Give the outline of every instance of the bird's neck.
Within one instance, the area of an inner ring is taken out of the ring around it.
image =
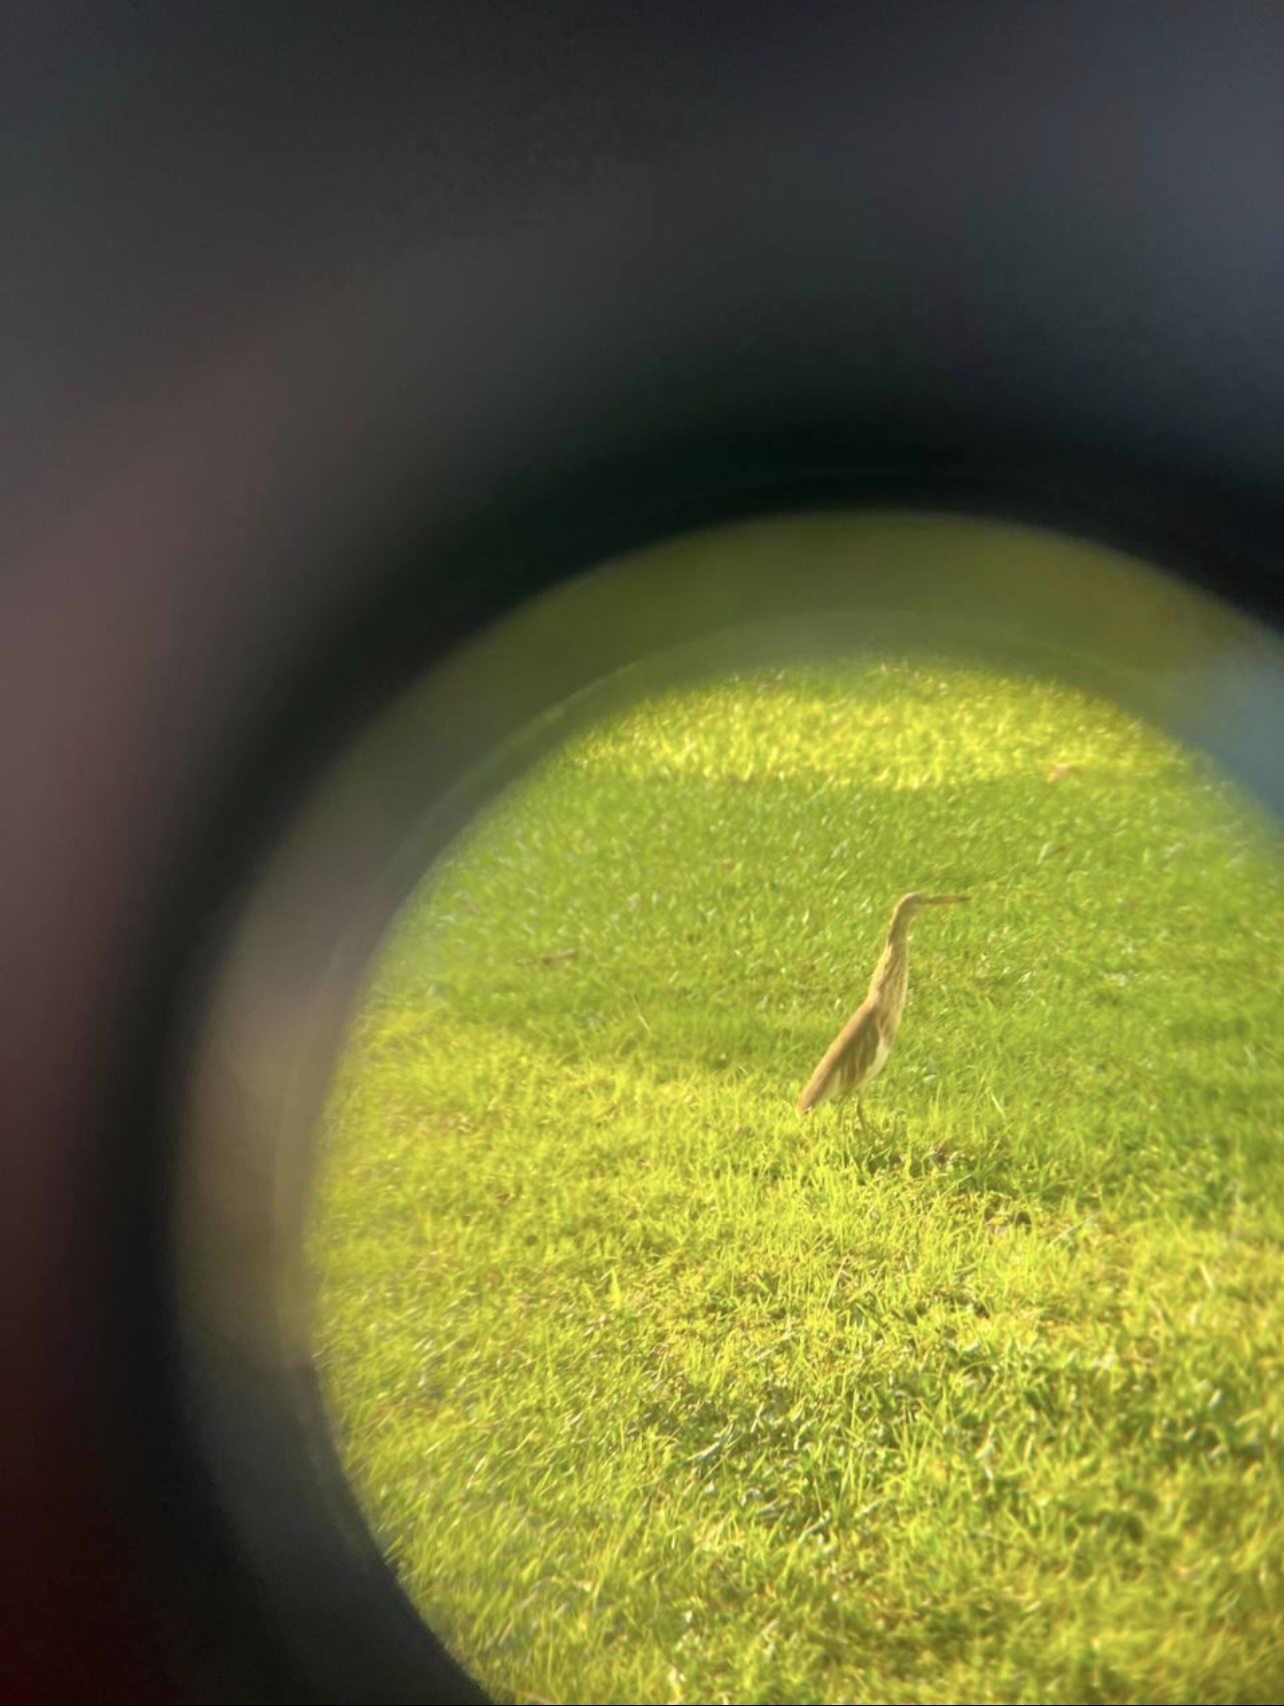
[[[869,986],[868,999],[872,1001],[885,1001],[903,998],[907,982],[908,966],[908,920],[894,919],[889,929],[883,951]]]

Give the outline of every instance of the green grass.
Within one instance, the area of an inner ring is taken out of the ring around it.
[[[1284,1686],[1284,1310],[1280,1238],[1284,1227],[1284,864],[1276,831],[1205,767],[1115,709],[1045,685],[909,664],[763,675],[652,703],[561,751],[473,829],[408,907],[375,978],[336,1085],[314,1223],[318,1342],[342,1453],[370,1518],[425,1617],[499,1697],[510,1700],[800,1701],[1275,1700]],[[843,1110],[796,1116],[800,1087],[866,986],[893,901],[914,887],[969,893],[970,905],[926,914],[914,930],[909,1005],[894,1055],[866,1101],[868,1134]],[[1052,761],[1082,772],[1050,783]]]

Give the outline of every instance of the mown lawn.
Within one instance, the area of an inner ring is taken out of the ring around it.
[[[763,675],[653,702],[560,752],[482,821],[429,878],[388,944],[335,1087],[311,1243],[319,1281],[316,1336],[342,1451],[369,1515],[426,1618],[500,1699],[598,1701],[1276,1700],[1284,1686],[1284,1301],[1280,1240],[1284,1225],[1284,861],[1277,832],[1204,766],[1121,713],[1061,688],[909,663]],[[969,905],[926,913],[915,927],[908,1012],[892,1059],[867,1099],[868,1133],[841,1109],[796,1116],[797,1094],[841,1022],[863,997],[893,902],[912,887],[968,893]]]

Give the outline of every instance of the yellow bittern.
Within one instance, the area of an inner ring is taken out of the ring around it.
[[[959,903],[967,897],[913,892],[901,898],[894,910],[882,955],[870,984],[866,1000],[839,1033],[810,1079],[797,1105],[800,1115],[825,1102],[856,1096],[858,1123],[864,1128],[862,1093],[887,1060],[902,1017],[907,994],[909,926],[919,911],[929,906]]]

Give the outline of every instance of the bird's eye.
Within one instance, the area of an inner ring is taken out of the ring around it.
[[[1281,648],[1263,632],[1139,563],[1048,533],[943,517],[851,514],[761,521],[667,543],[546,595],[417,684],[341,756],[231,927],[191,1074],[181,1210],[186,1352],[212,1476],[262,1577],[289,1545],[319,1605],[321,1559],[368,1528],[428,1630],[488,1690],[506,1699],[1138,1698],[1182,1691],[1268,1698],[1279,1676],[1284,1198],[1284,894]],[[807,1077],[874,984],[895,902],[916,891],[969,903],[920,910],[903,1019],[865,1100],[796,1110]],[[340,1667],[346,1624],[338,1614],[308,1626]],[[415,1647],[407,1634],[400,1696],[412,1699]],[[367,1558],[368,1592],[392,1594]]]

